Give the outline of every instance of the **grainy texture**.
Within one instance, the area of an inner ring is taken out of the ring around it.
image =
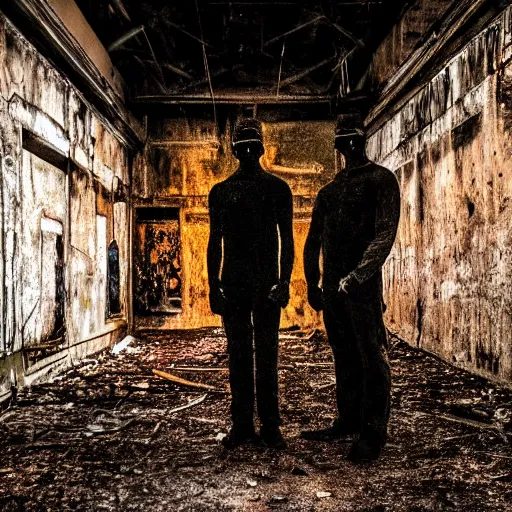
[[[374,79],[373,86],[377,88],[386,83],[396,70],[412,53],[418,46],[427,33],[433,30],[435,24],[450,5],[452,0],[419,0],[412,3],[398,22],[391,29],[375,53],[372,64],[372,75]]]
[[[509,511],[511,498],[511,392],[466,373],[393,339],[390,354],[393,377],[392,413],[390,424],[390,441],[378,463],[357,468],[345,460],[349,444],[308,442],[298,437],[301,429],[328,425],[335,413],[331,352],[325,338],[292,331],[281,333],[280,383],[283,432],[290,446],[283,453],[258,447],[242,447],[226,454],[215,437],[229,427],[228,375],[225,371],[190,371],[190,366],[202,369],[226,368],[226,341],[220,328],[195,331],[152,334],[141,338],[139,342],[117,356],[104,353],[83,362],[51,382],[22,392],[16,405],[0,417],[0,506],[1,510],[162,511],[275,510],[300,511],[383,511],[432,512],[442,510],[464,510],[470,512]],[[171,383],[151,374],[154,367],[196,382],[213,385],[221,392],[209,392]],[[169,411],[206,395],[203,402],[175,413]],[[321,492],[332,493],[330,498],[317,498]]]
[[[206,266],[206,250],[209,228],[207,196],[213,185],[224,179],[236,170],[238,163],[231,153],[231,124],[227,122],[224,132],[217,136],[214,123],[211,121],[186,117],[180,119],[150,118],[149,127],[150,138],[146,151],[146,158],[138,158],[134,166],[134,194],[135,206],[179,207],[182,275],[182,312],[174,315],[138,316],[137,327],[170,328],[192,328],[220,325],[220,318],[213,316],[209,308]],[[302,266],[302,254],[316,192],[335,175],[334,151],[333,146],[334,126],[332,122],[303,121],[299,122],[263,123],[265,151],[261,164],[267,170],[286,180],[294,196],[294,218],[295,262],[291,282],[291,302],[282,314],[282,326],[298,325],[304,327],[321,325],[319,317],[306,303],[306,288]]]
[[[0,363],[0,395],[18,385],[28,384],[58,361],[67,364],[91,351],[100,349],[121,334],[120,328],[125,328],[128,309],[129,199],[127,193],[129,182],[127,150],[104,125],[98,114],[72,85],[45,60],[4,17],[0,14],[0,163],[2,167],[1,276],[2,306],[0,354],[9,356]],[[107,248],[113,239],[117,240],[120,256],[120,301],[122,314],[110,321],[107,317]]]
[[[509,9],[470,42],[392,118],[369,139],[369,151],[371,158],[396,172],[402,191],[402,218],[398,238],[385,269],[388,326],[404,338],[455,363],[492,378],[505,382],[512,382],[511,308],[510,285],[512,278],[512,242],[510,238],[511,208],[510,117],[507,99],[510,94],[511,15]]]

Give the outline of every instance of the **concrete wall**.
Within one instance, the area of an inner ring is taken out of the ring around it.
[[[59,364],[69,364],[74,359],[104,347],[122,334],[127,327],[129,262],[129,166],[127,149],[105,128],[103,119],[84,99],[78,91],[44,59],[0,13],[0,155],[2,199],[0,209],[0,298],[2,314],[0,320],[0,399],[9,392],[11,385],[27,384]],[[120,255],[121,313],[111,319],[106,316],[107,286],[107,248],[114,237],[118,243]]]
[[[231,123],[227,121],[225,132],[218,137],[213,122],[184,114],[181,119],[164,119],[150,118],[149,125],[150,140],[146,152],[134,166],[134,194],[135,206],[172,206],[180,208],[181,260],[182,276],[182,312],[178,314],[141,316],[137,320],[137,327],[180,328],[192,328],[211,325],[220,325],[220,317],[212,315],[209,308],[206,261],[206,253],[209,231],[207,201],[209,192],[214,184],[224,179],[237,169],[238,161],[230,154]],[[320,187],[332,178],[335,172],[333,143],[334,125],[328,121],[305,121],[301,122],[263,122],[266,152],[261,162],[264,168],[286,180],[291,187],[294,197],[295,264],[291,282],[291,301],[282,316],[282,327],[298,325],[304,328],[319,325],[319,316],[306,304],[306,289],[302,260],[303,249],[308,230],[313,202]]]
[[[408,341],[438,354],[445,359],[497,380],[512,382],[512,210],[511,206],[512,188],[512,103],[512,56],[511,15],[508,8],[500,17],[466,45],[447,65],[370,138],[368,148],[371,157],[396,172],[402,189],[402,217],[397,241],[385,269],[388,326]]]

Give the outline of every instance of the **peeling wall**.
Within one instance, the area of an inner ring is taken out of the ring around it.
[[[443,15],[450,5],[454,3],[453,0],[416,0],[404,13],[401,18],[390,31],[375,53],[371,67],[372,85],[378,89],[393,75],[398,67],[402,65],[418,46],[422,40]]]
[[[182,293],[181,314],[138,316],[136,325],[140,328],[193,328],[205,326],[220,325],[220,317],[213,315],[209,309],[206,252],[209,233],[208,194],[214,184],[226,178],[236,170],[238,162],[232,155],[230,146],[231,134],[229,121],[224,133],[218,138],[213,121],[185,116],[179,119],[165,119],[149,118],[149,141],[145,156],[141,155],[134,165],[133,188],[135,207],[164,206],[180,208],[179,219],[181,242]],[[291,282],[291,301],[282,316],[281,327],[298,325],[304,328],[319,325],[321,319],[306,303],[306,286],[302,264],[302,253],[308,230],[313,202],[320,187],[332,179],[335,172],[333,143],[334,123],[327,121],[305,121],[301,122],[273,122],[263,123],[266,152],[262,159],[263,167],[288,182],[294,195],[294,220],[295,262]]]
[[[396,172],[402,190],[402,217],[397,240],[385,269],[385,281],[388,325],[408,341],[438,354],[445,359],[496,380],[512,383],[512,211],[510,201],[512,194],[512,147],[511,142],[512,54],[511,13],[510,8],[462,50],[392,118],[369,139],[368,148],[370,157]]]
[[[41,56],[0,13],[0,164],[1,168],[0,249],[0,299],[3,313],[0,319],[0,398],[10,391],[11,385],[22,385],[32,381],[59,364],[66,364],[104,346],[120,336],[127,329],[129,261],[129,166],[127,149],[104,126],[104,121],[73,86]],[[107,294],[107,247],[113,239],[117,240],[120,254],[121,314],[113,318],[106,318]]]

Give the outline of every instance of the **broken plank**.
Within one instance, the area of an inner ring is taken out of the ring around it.
[[[216,390],[215,386],[212,386],[200,383],[193,382],[179,377],[166,372],[160,371],[161,370],[152,369],[153,373],[158,376],[165,379],[178,384],[184,385],[201,389],[212,390]]]
[[[429,414],[420,412],[419,414],[422,416],[430,415],[431,416],[455,423],[457,423],[476,428],[482,429],[499,431],[500,430],[497,426],[490,424],[485,423],[474,420],[467,419],[447,414]]]
[[[185,367],[180,366],[178,367],[173,367],[172,369],[176,371],[198,372],[218,372],[229,371],[229,368],[225,367]]]
[[[302,366],[314,368],[334,368],[334,364],[333,362],[325,363],[318,363],[298,362],[294,362],[293,364],[297,366]]]

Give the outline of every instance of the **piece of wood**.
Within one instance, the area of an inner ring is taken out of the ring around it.
[[[319,363],[299,362],[295,362],[294,365],[298,366],[302,366],[314,368],[334,368],[334,364],[333,362],[323,363]]]
[[[190,367],[181,366],[177,367],[174,367],[173,370],[177,371],[198,372],[218,372],[229,371],[229,368],[225,367]]]
[[[185,405],[177,407],[168,412],[171,413],[175,413],[192,407],[204,401],[207,395],[208,394],[203,395],[197,399],[192,401]]]
[[[330,383],[322,385],[316,388],[317,392],[318,391],[332,387],[336,385],[336,382],[330,382]]]
[[[512,457],[500,454],[497,454],[484,451],[476,451],[472,452],[475,453],[487,455],[491,457],[502,459],[512,460]]]
[[[193,382],[159,370],[153,369],[153,373],[158,376],[165,379],[175,383],[192,387],[201,389],[212,390],[216,390],[215,386],[212,386],[200,383]]]
[[[419,413],[423,416],[427,415],[434,416],[437,418],[443,419],[450,422],[457,423],[476,428],[488,430],[493,430],[497,431],[501,430],[497,426],[490,424],[485,423],[474,420],[467,419],[455,416],[448,414],[435,414]]]

